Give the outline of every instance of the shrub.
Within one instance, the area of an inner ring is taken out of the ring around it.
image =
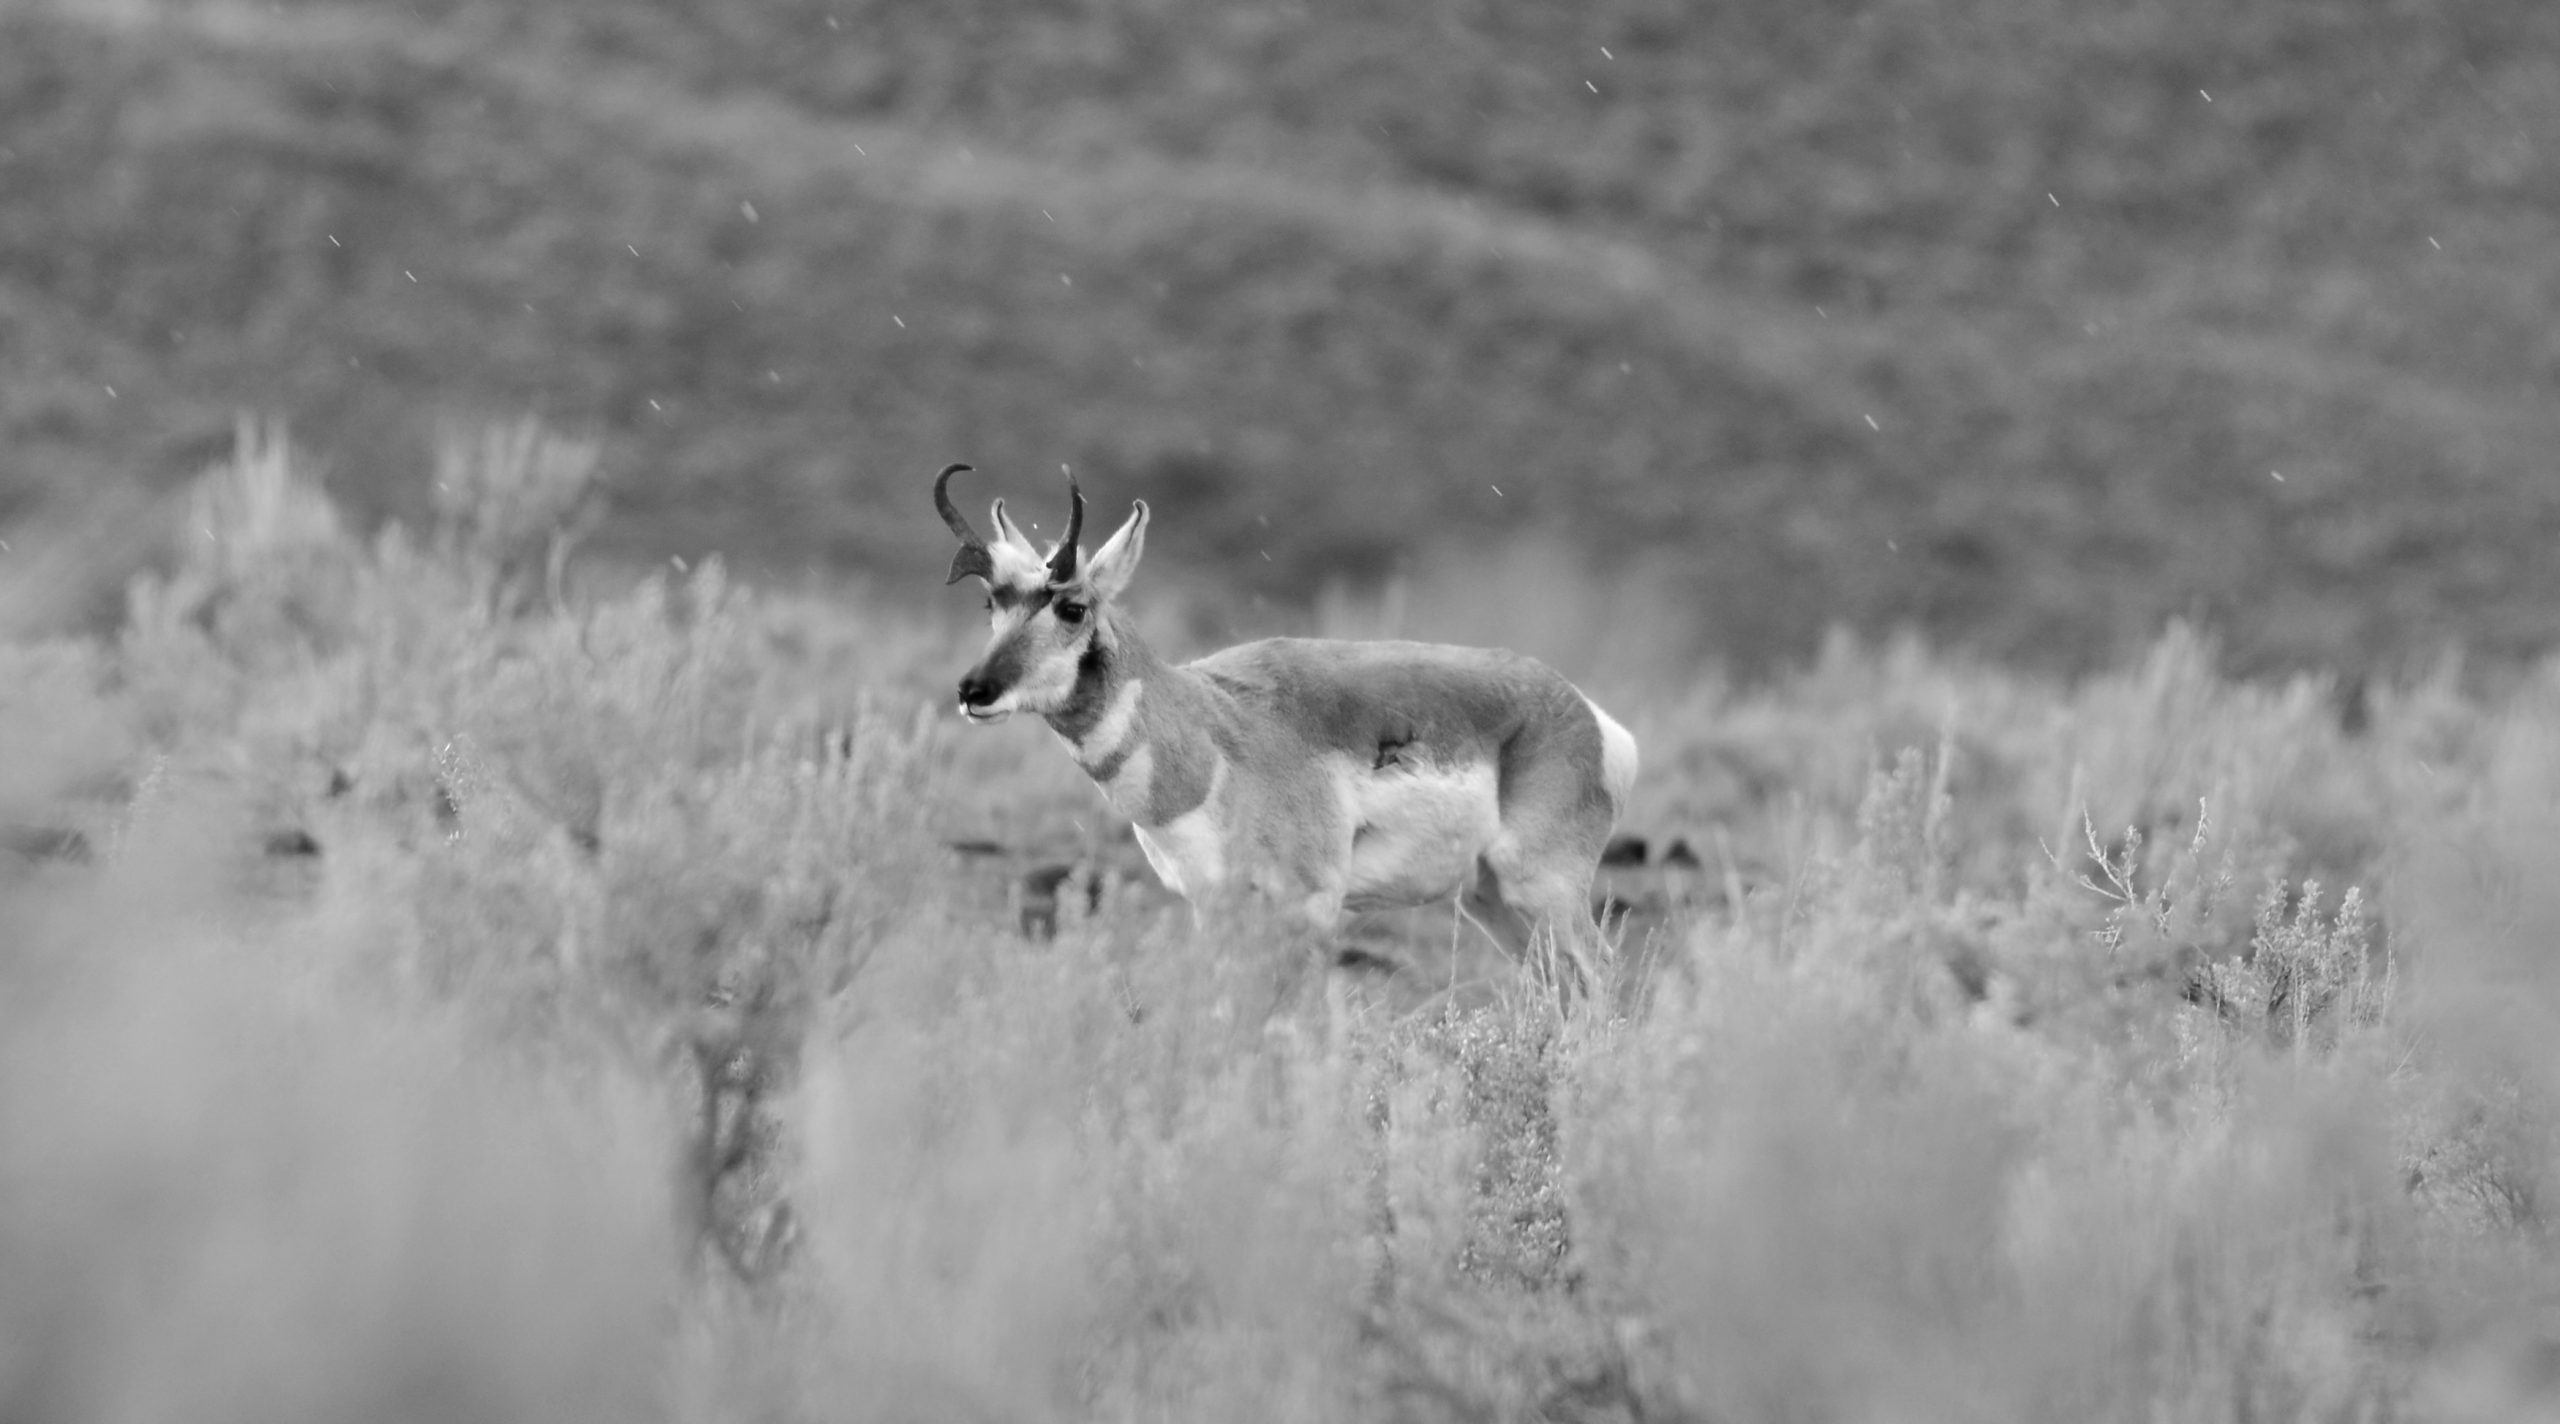
[[[0,849],[0,1413],[769,1417],[2046,1418],[2511,1417],[2538,1408],[2555,1165],[2550,860],[2560,796],[2560,682],[2538,673],[2501,695],[2434,678],[2373,689],[2352,733],[2311,683],[2232,682],[2180,631],[2138,669],[2069,687],[1846,642],[1793,678],[1635,697],[1628,715],[1662,746],[1638,811],[1718,849],[1712,890],[1664,919],[1645,991],[1561,1023],[1532,983],[1330,979],[1304,938],[1252,914],[1198,921],[1158,897],[1112,893],[1035,943],[945,836],[1004,826],[1021,855],[1086,852],[1111,834],[1036,737],[941,738],[931,627],[753,596],[711,563],[600,595],[564,584],[535,598],[517,550],[555,549],[575,510],[498,482],[427,540],[349,537],[275,431],[258,430],[201,487],[208,538],[141,583],[117,638],[0,645],[0,818],[85,834],[86,861]],[[538,485],[523,426],[486,467]]]

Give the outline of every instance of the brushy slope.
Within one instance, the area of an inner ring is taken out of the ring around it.
[[[471,490],[426,531],[358,541],[276,432],[253,429],[188,495],[192,536],[108,640],[14,639],[0,655],[0,1413],[12,1418],[1347,1419],[2511,1419],[2549,1411],[2560,994],[2544,949],[2560,918],[2542,869],[2560,847],[2560,675],[2542,671],[2493,703],[2440,680],[2372,684],[2346,721],[2325,684],[2226,681],[2202,638],[2174,633],[2134,666],[2067,686],[1844,641],[1804,675],[1746,694],[1711,685],[1611,692],[1649,751],[1634,825],[1702,848],[1701,882],[1626,947],[1619,1012],[1556,1023],[1533,988],[1497,978],[1398,1012],[1364,989],[1330,1018],[1295,946],[1253,922],[1203,930],[1134,886],[1026,941],[1005,891],[947,845],[1002,829],[1028,854],[1111,852],[1094,798],[1033,731],[962,734],[938,710],[965,631],[740,590],[708,566],[585,607],[552,607],[527,518],[537,473],[580,466],[539,430],[469,443],[446,462]]]
[[[2531,653],[2554,634],[2560,180],[2538,135],[2560,128],[2560,20],[2548,5],[1899,0],[1881,3],[1350,5],[864,5],[142,0],[0,13],[1,516],[144,469],[165,489],[220,450],[236,407],[283,408],[339,469],[356,522],[412,515],[435,419],[543,412],[600,433],[623,496],[603,546],[924,578],[938,565],[913,482],[948,458],[1045,480],[1062,464],[1183,517],[1178,554],[1233,602],[1306,593],[1531,530],[1682,610],[1668,649],[1753,666],[1803,657],[1833,621],[2083,672],[2132,657],[2171,613],[2211,620],[2237,665],[2405,669],[2446,643]]]

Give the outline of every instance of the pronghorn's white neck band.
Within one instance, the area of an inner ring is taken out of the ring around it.
[[[1071,744],[1076,760],[1089,772],[1095,772],[1118,757],[1133,734],[1143,682],[1133,679],[1117,688],[1100,718],[1081,739]]]

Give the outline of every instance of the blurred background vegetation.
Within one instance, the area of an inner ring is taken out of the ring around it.
[[[923,478],[944,460],[971,459],[1041,508],[1065,464],[1108,506],[1146,496],[1165,519],[1155,576],[1187,576],[1202,637],[1280,625],[1317,596],[1407,578],[1479,590],[1509,563],[1614,589],[1664,655],[1751,669],[1804,658],[1834,621],[2071,672],[2120,663],[2178,614],[2216,626],[2232,665],[2393,670],[2453,644],[2499,656],[2544,648],[2560,628],[2560,319],[2560,10],[2528,0],[1865,0],[1344,3],[933,0],[382,0],[18,0],[0,7],[0,528],[131,528],[138,563],[246,408],[290,418],[352,520],[426,519],[437,430],[532,412],[597,442],[613,505],[589,547],[636,562],[718,549],[749,574],[850,576],[903,603],[930,595],[945,553]],[[131,568],[96,569],[101,610]]]

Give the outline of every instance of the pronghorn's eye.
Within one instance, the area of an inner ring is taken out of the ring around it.
[[[1057,615],[1061,621],[1071,625],[1081,623],[1088,614],[1088,605],[1071,601],[1061,601],[1056,606]]]

